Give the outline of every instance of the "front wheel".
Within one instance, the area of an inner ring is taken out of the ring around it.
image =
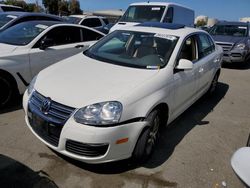
[[[140,161],[142,162],[148,159],[153,152],[154,149],[157,141],[158,140],[160,123],[160,118],[159,113],[156,109],[155,111],[151,112],[146,120],[148,121],[149,125],[149,126],[144,129],[139,138],[135,147],[133,154],[133,159],[136,161]]]
[[[0,92],[1,90],[0,99],[0,108],[2,108],[9,104],[15,93],[15,88],[11,82],[11,81],[4,77],[5,76],[0,76]]]

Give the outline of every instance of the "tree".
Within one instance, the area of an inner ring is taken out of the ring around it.
[[[82,14],[82,10],[80,8],[80,4],[78,0],[70,0],[69,3],[69,10],[71,14]]]
[[[68,1],[60,1],[58,7],[58,11],[60,16],[65,15],[69,15],[69,5]]]
[[[205,20],[203,19],[201,19],[197,21],[196,26],[198,27],[205,26],[207,24]]]
[[[47,12],[51,14],[56,14],[57,16],[58,12],[58,8],[59,0],[43,0],[43,4],[46,9]]]

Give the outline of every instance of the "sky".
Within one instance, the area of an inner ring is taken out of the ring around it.
[[[246,17],[250,17],[250,0],[171,0],[167,1],[161,0],[155,0],[153,1],[162,2],[173,2],[181,4],[187,6],[195,11],[195,16],[204,15],[205,15],[212,18],[216,18],[220,20],[237,21],[239,21],[239,18]],[[80,1],[81,9],[87,11],[101,10],[114,9],[119,9],[126,10],[129,5],[130,4],[134,2],[142,2],[146,0],[78,0]],[[28,2],[31,2],[35,0],[33,0],[28,0]],[[40,3],[43,0],[39,0]]]

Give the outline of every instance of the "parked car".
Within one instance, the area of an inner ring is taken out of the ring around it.
[[[69,23],[79,24],[85,26],[92,28],[96,28],[95,29],[107,34],[106,30],[104,28],[109,22],[107,18],[98,16],[82,15],[71,15],[66,18]]]
[[[115,31],[113,30],[119,29],[126,26],[131,26],[144,22],[160,22],[171,23],[184,24],[184,25],[193,27],[194,25],[194,11],[188,8],[178,4],[173,3],[157,2],[148,2],[150,1],[146,2],[134,3],[130,5],[124,14],[119,20],[110,30],[110,32]]]
[[[249,161],[250,157],[250,136],[249,134],[247,145],[246,147],[243,147],[237,150],[233,155],[231,159],[231,165],[234,171],[243,183],[244,185],[245,183],[246,187],[250,187],[250,165]]]
[[[95,41],[103,37],[105,35],[100,32],[93,29],[78,25],[51,21],[32,21],[28,22],[24,22],[16,25],[0,33],[0,89],[1,93],[0,98],[0,106],[6,105],[13,97],[17,93],[23,94],[26,88],[29,84],[33,76],[35,76],[39,71],[48,66],[59,61],[76,54],[82,51]]]
[[[138,160],[147,159],[152,152],[157,141],[159,127],[171,122],[205,93],[214,93],[220,72],[222,49],[216,45],[207,32],[179,25],[157,23],[153,25],[145,23],[138,26],[124,28],[111,33],[96,43],[82,54],[82,53],[62,61],[42,71],[32,81],[28,89],[23,96],[23,107],[25,111],[25,120],[34,135],[51,148],[62,154],[87,163],[101,163],[133,157]]]
[[[4,4],[0,4],[0,13],[3,12],[16,11],[20,12],[24,12],[24,9],[18,6],[8,5]]]
[[[63,19],[57,16],[48,14],[40,13],[19,12],[7,12],[5,13],[1,13],[0,16],[0,32],[1,32],[5,30],[10,27],[11,27],[19,23],[25,22],[27,21],[38,20],[55,21],[64,21]]]
[[[210,29],[210,33],[216,42],[216,44],[220,45],[223,49],[224,53],[223,57],[223,61],[226,63],[246,63],[250,62],[250,25],[249,23],[237,22],[220,22],[213,26],[211,30]]]

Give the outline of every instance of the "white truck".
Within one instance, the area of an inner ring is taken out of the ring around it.
[[[110,32],[121,28],[125,26],[131,26],[144,22],[162,22],[169,23],[184,24],[184,25],[193,27],[194,25],[194,10],[191,9],[178,4],[173,3],[157,2],[142,2],[138,3],[134,3],[130,5],[124,14],[120,19],[110,30]]]

